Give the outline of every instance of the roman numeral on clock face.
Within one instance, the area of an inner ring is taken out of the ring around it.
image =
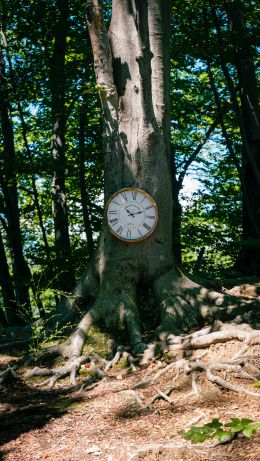
[[[122,235],[123,229],[123,227],[121,226],[116,230],[117,234]]]
[[[127,238],[131,238],[132,234],[131,230],[129,228],[127,231]]]
[[[121,194],[125,201],[129,201],[128,200],[126,193],[123,193]]]
[[[147,223],[143,223],[143,227],[144,227],[148,230],[152,229],[150,228],[152,227],[147,224]]]
[[[147,210],[153,208],[153,205],[151,205],[147,207],[144,209]]]
[[[137,196],[137,192],[136,191],[132,191],[132,198],[135,202]]]
[[[115,219],[111,219],[110,222],[109,220],[110,224],[114,225],[118,223],[118,219],[117,218],[113,218]]]
[[[113,215],[117,214],[117,210],[109,210],[109,214],[112,215]]]

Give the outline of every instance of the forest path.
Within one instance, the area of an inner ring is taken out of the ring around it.
[[[260,461],[260,432],[256,433],[252,440],[241,437],[229,444],[211,448],[212,442],[195,445],[191,451],[187,448],[181,451],[172,447],[176,446],[190,447],[180,436],[173,437],[202,411],[206,416],[196,425],[202,425],[216,417],[225,422],[231,417],[250,418],[256,422],[260,422],[259,399],[246,395],[240,395],[219,388],[199,375],[197,381],[200,391],[198,400],[193,396],[179,401],[190,391],[191,377],[182,375],[176,383],[176,388],[170,396],[174,403],[170,404],[164,399],[155,401],[149,408],[139,409],[131,406],[131,387],[149,373],[155,373],[155,363],[131,373],[123,368],[116,367],[109,371],[109,377],[81,391],[67,392],[66,382],[58,383],[52,391],[35,386],[36,380],[18,381],[3,385],[0,390],[0,422],[2,450],[0,459],[4,461],[34,461],[38,460],[59,461],[127,461],[131,459],[135,461],[173,461],[177,460],[204,461],[210,460],[233,461]],[[158,382],[135,389],[139,397],[146,406],[159,391],[164,391],[172,385],[173,373],[170,369]],[[206,354],[212,359],[217,357],[226,360],[242,348],[238,341],[231,341],[225,344],[218,344],[210,347]],[[0,368],[4,369],[8,363],[14,364],[19,358],[17,353],[13,355],[1,355]],[[242,384],[250,390],[255,390],[251,383],[232,377],[230,382]],[[254,353],[260,346],[253,346]],[[79,382],[84,381],[85,377],[80,377]],[[157,444],[157,448],[148,448]],[[195,351],[199,355],[203,351]]]

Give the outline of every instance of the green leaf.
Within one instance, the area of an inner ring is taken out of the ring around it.
[[[179,431],[178,434],[182,436],[185,440],[189,440],[193,444],[201,443],[208,439],[211,439],[212,437],[210,434],[206,433],[199,433],[197,430],[193,431],[194,427],[192,427],[189,431],[185,432],[184,430]],[[203,429],[201,428],[196,428],[195,426],[195,429]]]
[[[223,423],[220,422],[218,418],[214,418],[210,423],[208,423],[204,426],[202,427],[206,427],[205,426],[209,428],[217,429],[223,426]]]
[[[178,432],[185,440],[189,440],[193,444],[201,443],[208,439],[217,438],[220,443],[224,443],[228,442],[233,439],[236,433],[242,432],[245,436],[250,438],[259,427],[260,429],[260,423],[250,424],[254,422],[248,418],[233,418],[227,423],[223,426],[229,428],[229,430],[222,429],[223,423],[220,422],[218,418],[214,418],[212,421],[200,427],[198,426],[192,426],[188,431],[182,430]]]
[[[250,419],[244,418],[240,419],[236,418],[231,418],[231,422],[227,423],[223,426],[227,427],[231,428],[230,429],[233,433],[238,432],[240,432],[247,427],[248,424],[254,422]]]
[[[244,435],[249,438],[254,434],[256,430],[260,428],[260,423],[258,423],[256,424],[247,426],[243,431],[243,435]]]
[[[246,425],[251,423],[254,421],[252,419],[242,418],[240,421],[240,423]]]
[[[249,426],[245,428],[242,433],[244,433],[242,434],[249,438],[252,437],[252,436],[256,430],[257,429],[252,426]]]
[[[216,437],[220,443],[224,443],[230,441],[233,437],[233,433],[230,431],[226,431],[220,430],[215,432],[214,437]]]

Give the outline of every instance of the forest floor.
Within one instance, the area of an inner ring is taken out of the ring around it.
[[[68,386],[65,382],[59,383],[50,392],[45,388],[35,387],[35,381],[16,381],[2,386],[0,393],[0,422],[2,450],[0,459],[7,461],[47,460],[52,461],[92,461],[96,459],[104,461],[128,461],[136,453],[135,461],[169,461],[179,460],[202,461],[211,460],[234,461],[242,460],[251,461],[260,461],[260,431],[251,439],[240,437],[229,444],[212,447],[212,442],[200,444],[189,450],[190,444],[176,434],[198,415],[199,410],[206,415],[197,425],[203,425],[214,417],[226,422],[231,417],[250,418],[256,422],[260,420],[259,398],[236,394],[199,379],[200,395],[198,400],[191,396],[183,401],[176,402],[190,391],[190,377],[182,377],[176,385],[175,391],[171,395],[172,405],[163,399],[155,402],[146,409],[131,409],[127,403],[129,388],[154,369],[154,363],[148,366],[133,373],[119,367],[111,370],[108,377],[84,390],[68,393]],[[156,383],[147,385],[137,390],[138,394],[144,403],[150,402],[155,395],[171,386],[172,378],[170,370]],[[223,359],[232,356],[241,346],[234,341],[227,344],[212,346],[207,353]],[[18,354],[10,355],[1,356],[1,370],[8,364],[13,364],[19,359]],[[85,377],[80,377],[78,382],[83,382]],[[245,382],[245,386],[252,389],[251,385]],[[144,450],[137,455],[138,450]]]
[[[0,359],[0,371],[5,369],[7,365],[18,365],[17,372],[21,379],[6,383],[0,387],[0,438],[1,446],[0,461],[34,461],[38,460],[59,461],[187,461],[260,461],[260,429],[251,439],[241,436],[226,445],[213,446],[214,442],[209,441],[193,446],[178,435],[178,431],[185,428],[200,415],[202,419],[195,425],[202,425],[216,417],[222,422],[227,422],[231,418],[249,418],[258,423],[260,422],[260,399],[223,389],[208,381],[203,373],[198,373],[197,378],[199,396],[187,396],[191,389],[191,376],[183,374],[174,382],[174,391],[170,394],[171,403],[163,398],[151,403],[153,397],[173,386],[173,372],[171,368],[157,380],[131,390],[133,386],[149,375],[154,376],[161,362],[155,361],[147,365],[138,367],[135,372],[130,371],[122,362],[110,369],[103,380],[86,386],[83,390],[70,387],[67,379],[57,382],[53,390],[48,390],[47,385],[39,387],[40,378],[23,379],[25,366],[21,364],[22,349],[3,350]],[[241,348],[241,343],[237,341],[230,341],[226,343],[211,345],[202,360],[230,360]],[[229,375],[224,378],[230,382],[256,392],[260,391],[248,381]],[[83,373],[78,377],[78,385],[86,382],[88,372],[87,365],[83,365]],[[133,395],[138,395],[141,401],[141,406],[133,404]],[[260,352],[259,346],[252,346],[252,352]],[[192,353],[199,358],[202,353],[201,349]]]

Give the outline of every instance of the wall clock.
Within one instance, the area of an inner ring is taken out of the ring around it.
[[[130,187],[119,190],[111,196],[106,205],[106,214],[108,226],[110,231],[113,235],[121,240],[131,243],[142,241],[150,236],[154,231],[157,225],[158,219],[158,208],[154,199],[145,191],[137,188]]]

